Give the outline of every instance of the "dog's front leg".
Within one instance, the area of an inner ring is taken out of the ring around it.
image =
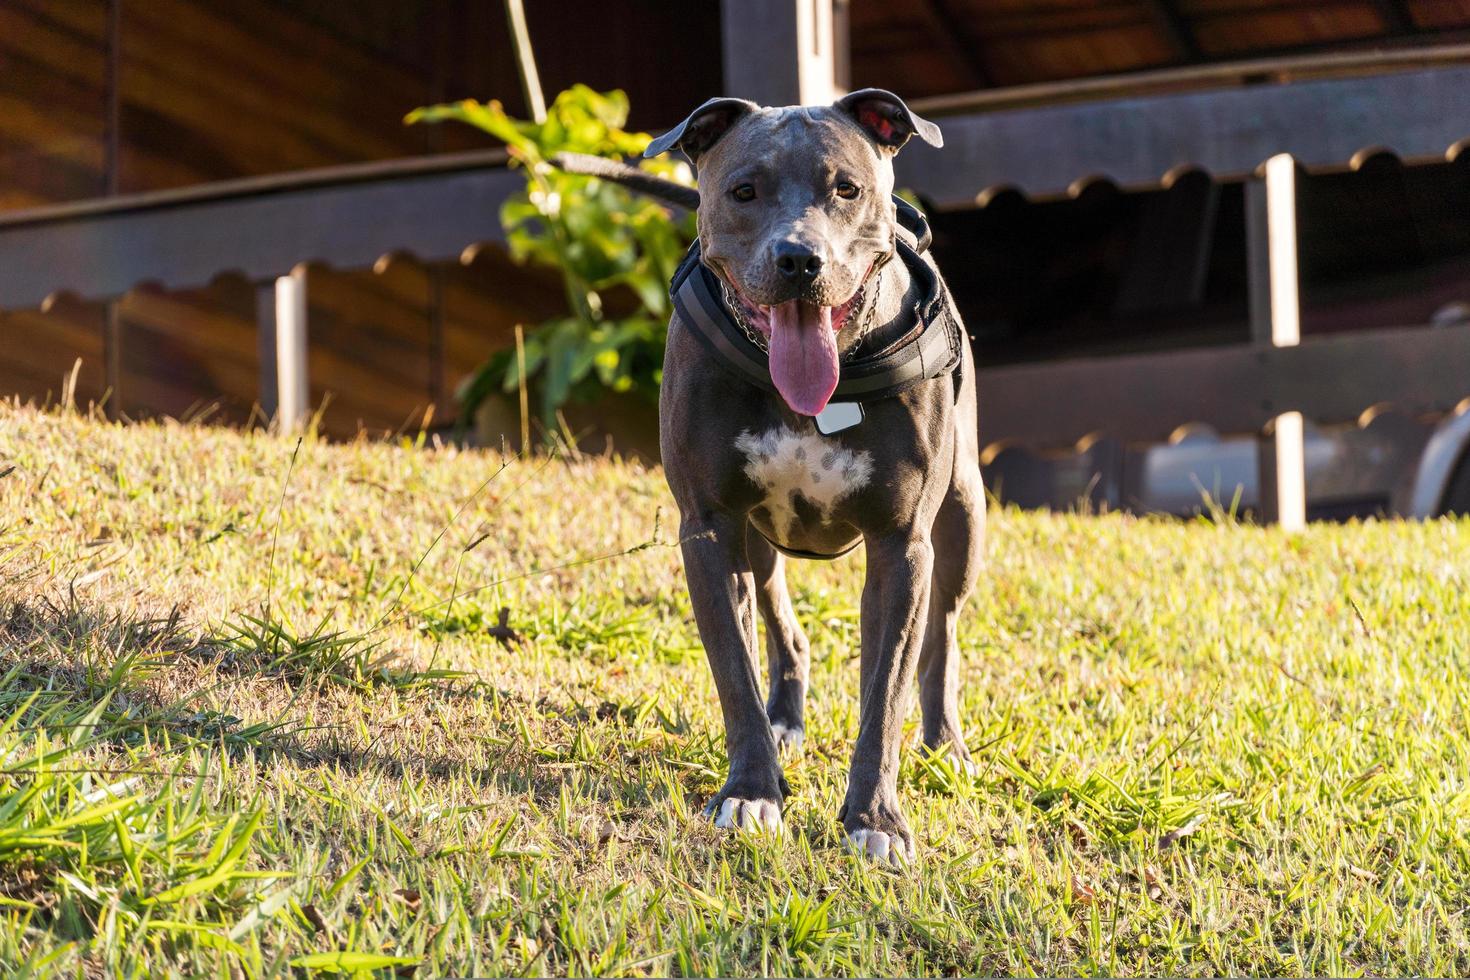
[[[779,766],[774,739],[760,695],[756,670],[754,582],[745,547],[746,521],[743,516],[708,512],[698,515],[685,515],[681,525],[682,553],[693,609],[721,702],[730,769],[727,782],[705,809],[719,827],[781,828],[780,810],[787,787]]]
[[[868,567],[861,608],[860,726],[853,757],[847,794],[840,814],[850,848],[880,861],[902,863],[914,859],[914,839],[899,805],[897,780],[904,722],[925,627],[934,554],[927,535],[906,529],[866,542]]]

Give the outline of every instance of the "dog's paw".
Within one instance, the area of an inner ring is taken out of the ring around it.
[[[771,722],[771,729],[779,755],[783,757],[799,755],[802,751],[804,743],[804,729],[800,727],[791,727],[779,722]]]
[[[780,804],[772,800],[760,799],[748,800],[733,796],[729,796],[719,803],[717,812],[715,800],[706,809],[706,816],[713,816],[715,827],[722,829],[736,829],[760,833],[780,834],[783,829]]]
[[[915,849],[912,842],[901,835],[868,828],[860,828],[849,831],[846,836],[845,845],[847,850],[881,865],[899,867],[912,864],[915,857]]]

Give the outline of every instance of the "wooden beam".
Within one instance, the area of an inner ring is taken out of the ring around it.
[[[256,332],[258,367],[258,386],[256,402],[268,424],[275,418],[279,404],[276,328],[276,282],[272,279],[255,286],[256,308]]]
[[[366,163],[348,164],[205,183],[164,190],[132,193],[113,197],[87,199],[4,212],[0,212],[0,229],[53,224],[69,218],[89,218],[195,204],[222,202],[229,199],[291,193],[469,171],[504,170],[510,158],[503,148],[400,158]]]
[[[1181,424],[1201,420],[1225,435],[1258,433],[1281,412],[1296,410],[1320,425],[1354,423],[1366,408],[1384,401],[1409,414],[1448,412],[1470,394],[1470,325],[1434,328],[1390,328],[1309,338],[1293,348],[1237,344],[1154,353],[1045,362],[982,369],[978,384],[982,446],[1010,442],[1036,450],[1071,448],[1082,438],[1099,432],[1129,443],[1163,442]]]
[[[948,0],[918,0],[917,7],[934,42],[944,53],[955,69],[975,88],[985,88],[993,85],[993,80],[979,48],[963,19],[954,12]]]
[[[836,94],[841,95],[851,90],[851,60],[852,48],[850,27],[851,21],[851,0],[833,0],[832,12],[833,30],[833,77]]]
[[[834,0],[723,0],[721,21],[725,95],[750,99],[764,105],[827,104],[835,98],[839,58],[836,51],[838,21],[834,14]]]
[[[910,107],[928,117],[1002,111],[1062,103],[1098,101],[1209,89],[1323,80],[1389,72],[1461,66],[1470,61],[1470,43],[1402,46],[1328,54],[1308,53],[1239,60],[1029,84],[911,99]]]
[[[1278,349],[1300,345],[1300,309],[1295,160],[1288,154],[1278,154],[1267,161],[1260,176],[1247,184],[1247,211],[1248,267],[1252,336],[1259,345]],[[1305,527],[1305,449],[1303,417],[1300,411],[1285,411],[1269,421],[1258,439],[1260,518],[1294,532]]]
[[[1203,296],[1212,252],[1221,186],[1204,173],[1192,172],[1180,176],[1165,190],[1145,197],[1128,264],[1123,269],[1115,304],[1115,313],[1124,318],[1170,310],[1175,310],[1198,304]]]
[[[1416,33],[1418,29],[1408,5],[1402,0],[1373,0],[1373,6],[1383,23],[1386,33],[1402,36]]]
[[[310,411],[308,365],[307,293],[306,269],[299,265],[290,274],[276,278],[274,285],[274,322],[276,373],[278,405],[275,421],[279,431],[288,432],[300,429],[308,419]]]
[[[109,300],[104,306],[103,331],[103,365],[105,400],[104,410],[109,418],[120,418],[123,413],[121,398],[121,358],[122,354],[121,339],[122,329],[121,298]]]
[[[1203,55],[1192,28],[1177,6],[1175,0],[1148,0],[1148,6],[1156,24],[1168,40],[1178,59],[1190,63],[1202,61]],[[1383,2],[1393,2],[1393,0],[1383,0]]]
[[[107,0],[107,40],[104,131],[103,195],[116,195],[120,189],[121,127],[121,10],[122,0]]]
[[[430,367],[429,390],[430,404],[437,413],[449,408],[452,416],[454,402],[453,393],[447,389],[445,365],[446,346],[445,327],[445,267],[436,263],[426,266],[426,292],[425,303],[429,318],[430,342]]]
[[[524,186],[524,176],[492,165],[498,155],[471,154],[452,162],[429,158],[331,170],[332,180],[317,174],[243,181],[0,215],[0,309],[38,307],[52,294],[71,290],[83,298],[108,299],[148,280],[168,289],[200,287],[222,272],[236,270],[254,282],[269,282],[305,261],[321,261],[343,269],[371,267],[384,253],[407,252],[426,262],[457,260],[469,245],[504,240],[498,216],[501,203]]]

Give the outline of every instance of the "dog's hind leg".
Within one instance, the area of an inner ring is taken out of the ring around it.
[[[918,668],[924,746],[934,750],[947,745],[951,754],[968,769],[973,768],[960,720],[958,706],[958,673],[960,654],[956,633],[961,610],[982,568],[985,500],[978,464],[973,459],[957,458],[954,480],[934,522],[932,538],[935,556],[927,623]]]
[[[765,627],[770,687],[766,710],[779,753],[798,753],[804,741],[804,704],[809,682],[809,644],[797,620],[789,596],[784,573],[785,558],[752,526],[748,524],[746,542],[747,553],[754,577],[756,603]]]

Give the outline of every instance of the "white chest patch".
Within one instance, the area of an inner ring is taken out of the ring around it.
[[[872,458],[869,452],[847,449],[816,434],[800,434],[783,425],[759,435],[746,431],[736,438],[734,447],[746,457],[744,472],[764,494],[764,502],[778,535],[787,539],[797,519],[796,502],[799,496],[818,512],[824,522],[830,520],[832,510],[839,501],[867,484],[872,475]]]

